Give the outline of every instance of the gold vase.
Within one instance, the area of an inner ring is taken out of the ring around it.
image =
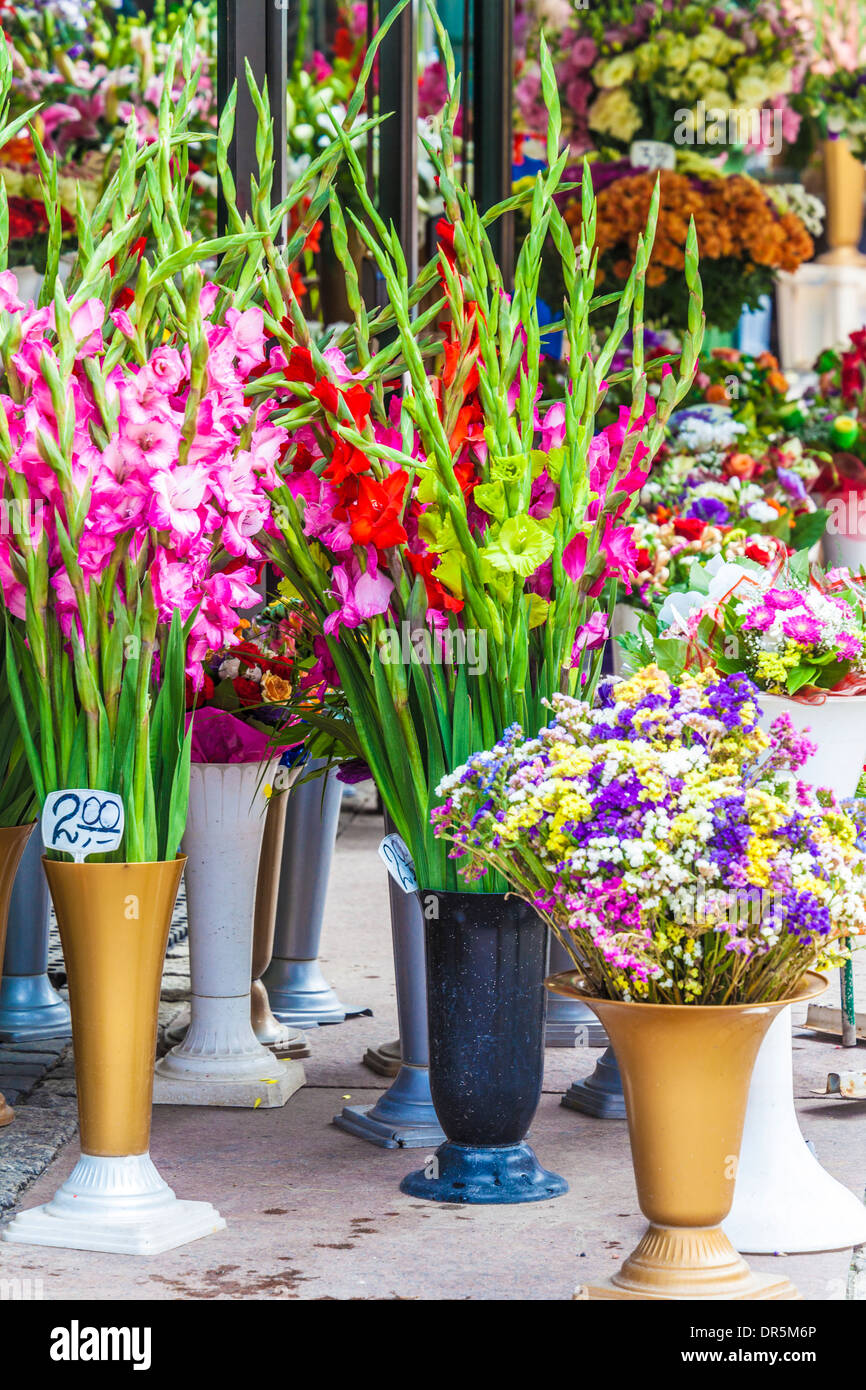
[[[0,827],[0,978],[2,973],[9,908],[14,881],[24,849],[34,828],[34,822],[23,826]],[[14,1112],[0,1092],[0,1127],[7,1125],[14,1119]]]
[[[148,1152],[161,978],[171,919],[186,860],[181,855],[175,861],[140,864],[72,864],[43,860],[57,919],[68,976],[82,1153],[98,1157],[141,1155]]]
[[[863,221],[864,192],[866,188],[866,171],[863,164],[852,155],[845,140],[825,140],[823,147],[827,217],[826,231],[829,249],[817,259],[824,264],[844,266],[866,266],[866,257],[859,250]]]
[[[251,993],[251,1025],[256,1038],[279,1057],[299,1060],[311,1056],[311,1050],[302,1032],[281,1023],[272,1011],[267,990],[262,978],[273,958],[276,919],[289,791],[269,797],[259,864],[254,915]],[[299,767],[290,771],[291,785],[300,771]]]
[[[638,1245],[609,1283],[578,1291],[575,1297],[595,1299],[736,1300],[793,1299],[800,1297],[789,1280],[753,1273],[720,1229],[732,1203],[751,1074],[764,1035],[782,1007],[818,995],[827,985],[821,976],[808,974],[790,999],[766,1004],[722,1006],[670,1006],[597,999],[586,991],[578,974],[565,972],[546,981],[551,992],[579,998],[594,1010],[607,1032],[621,1071],[639,1205],[651,1225]]]

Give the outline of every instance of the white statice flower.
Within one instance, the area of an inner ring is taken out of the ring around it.
[[[220,665],[218,669],[218,675],[221,680],[234,680],[239,676],[241,663],[239,659],[235,658],[226,658]]]

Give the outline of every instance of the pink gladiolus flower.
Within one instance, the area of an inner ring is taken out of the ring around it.
[[[351,628],[359,626],[363,621],[383,613],[387,610],[394,584],[387,575],[378,572],[375,546],[368,549],[367,570],[362,572],[358,561],[355,557],[335,567],[333,574],[335,586],[332,592],[340,602],[340,607],[326,617],[323,627],[326,634],[331,635],[337,631],[341,625]]]
[[[607,616],[597,611],[589,619],[577,632],[572,653],[572,665],[578,665],[581,653],[585,650],[595,650],[603,646],[609,635]]]

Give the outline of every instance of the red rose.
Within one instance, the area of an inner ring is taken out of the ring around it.
[[[649,550],[645,548],[638,548],[635,565],[638,572],[649,570],[652,564],[651,557]]]
[[[772,551],[756,542],[752,542],[745,547],[745,556],[750,559],[763,565],[768,564],[772,556]]]
[[[244,677],[237,677],[231,682],[242,707],[248,707],[262,704],[262,696],[260,684]]]
[[[681,517],[674,520],[674,528],[675,534],[690,541],[698,540],[706,527],[707,523],[698,518],[692,517]]]

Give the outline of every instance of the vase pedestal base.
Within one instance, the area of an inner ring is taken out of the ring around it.
[[[183,1078],[162,1073],[158,1062],[154,1081],[153,1104],[190,1105],[235,1108],[281,1108],[305,1083],[303,1064],[299,1060],[279,1061],[270,1054],[271,1067],[266,1060],[262,1066],[262,1077],[256,1078],[241,1075],[236,1077],[222,1075],[217,1072]]]
[[[35,976],[5,976],[0,984],[0,1043],[26,1042],[34,1039],[71,1036],[71,1019],[68,1005],[53,988],[46,974]]]
[[[2,1093],[0,1093],[0,1127],[6,1126],[12,1122],[14,1118],[14,1110],[6,1101]]]
[[[705,1298],[709,1301],[779,1300],[798,1301],[802,1298],[794,1285],[787,1279],[779,1279],[771,1275],[755,1275],[755,1286],[752,1291],[738,1294],[690,1295],[677,1295],[658,1293],[632,1293],[614,1286],[612,1282],[600,1285],[578,1286],[573,1295],[573,1300],[587,1301],[606,1300],[633,1300],[690,1301]]]
[[[752,1272],[745,1260],[734,1249],[720,1227],[672,1227],[651,1224],[638,1245],[616,1274],[602,1284],[577,1290],[574,1297],[578,1299],[735,1300],[795,1300],[801,1298],[794,1285],[786,1278]]]
[[[612,1051],[609,1047],[597,1063],[593,1072],[585,1079],[573,1083],[561,1100],[563,1106],[595,1117],[609,1119],[626,1119],[625,1102],[618,1065]]]
[[[444,1142],[445,1138],[432,1104],[427,1067],[401,1066],[397,1079],[373,1106],[347,1106],[332,1120],[336,1127],[357,1137],[385,1148],[434,1148]]]
[[[398,1075],[402,1064],[402,1054],[401,1043],[399,1039],[386,1043],[377,1048],[368,1048],[362,1059],[362,1064],[377,1075],[393,1078]]]
[[[3,1240],[12,1243],[136,1255],[156,1255],[224,1229],[227,1223],[208,1202],[179,1200],[159,1175],[148,1154],[118,1157],[81,1156],[73,1171],[49,1203],[17,1214],[2,1232]]]
[[[300,1060],[312,1056],[310,1047],[302,1031],[290,1028],[274,1020],[276,1026],[272,1041],[267,1037],[260,1035],[253,1016],[252,1024],[257,1040],[264,1046],[269,1048],[275,1056],[283,1060],[290,1059]],[[164,1031],[165,1041],[173,1046],[182,1043],[186,1036],[190,1023],[190,1005],[185,1004]],[[254,999],[254,985],[250,996]]]
[[[602,1026],[594,1019],[573,1021],[548,1017],[545,1028],[545,1048],[607,1048],[608,1038]]]
[[[447,1141],[438,1148],[425,1168],[409,1174],[400,1184],[400,1190],[408,1195],[428,1200],[453,1203],[492,1204],[511,1204],[545,1200],[565,1194],[569,1188],[564,1179],[542,1168],[529,1144],[525,1142],[510,1145],[478,1147]]]

